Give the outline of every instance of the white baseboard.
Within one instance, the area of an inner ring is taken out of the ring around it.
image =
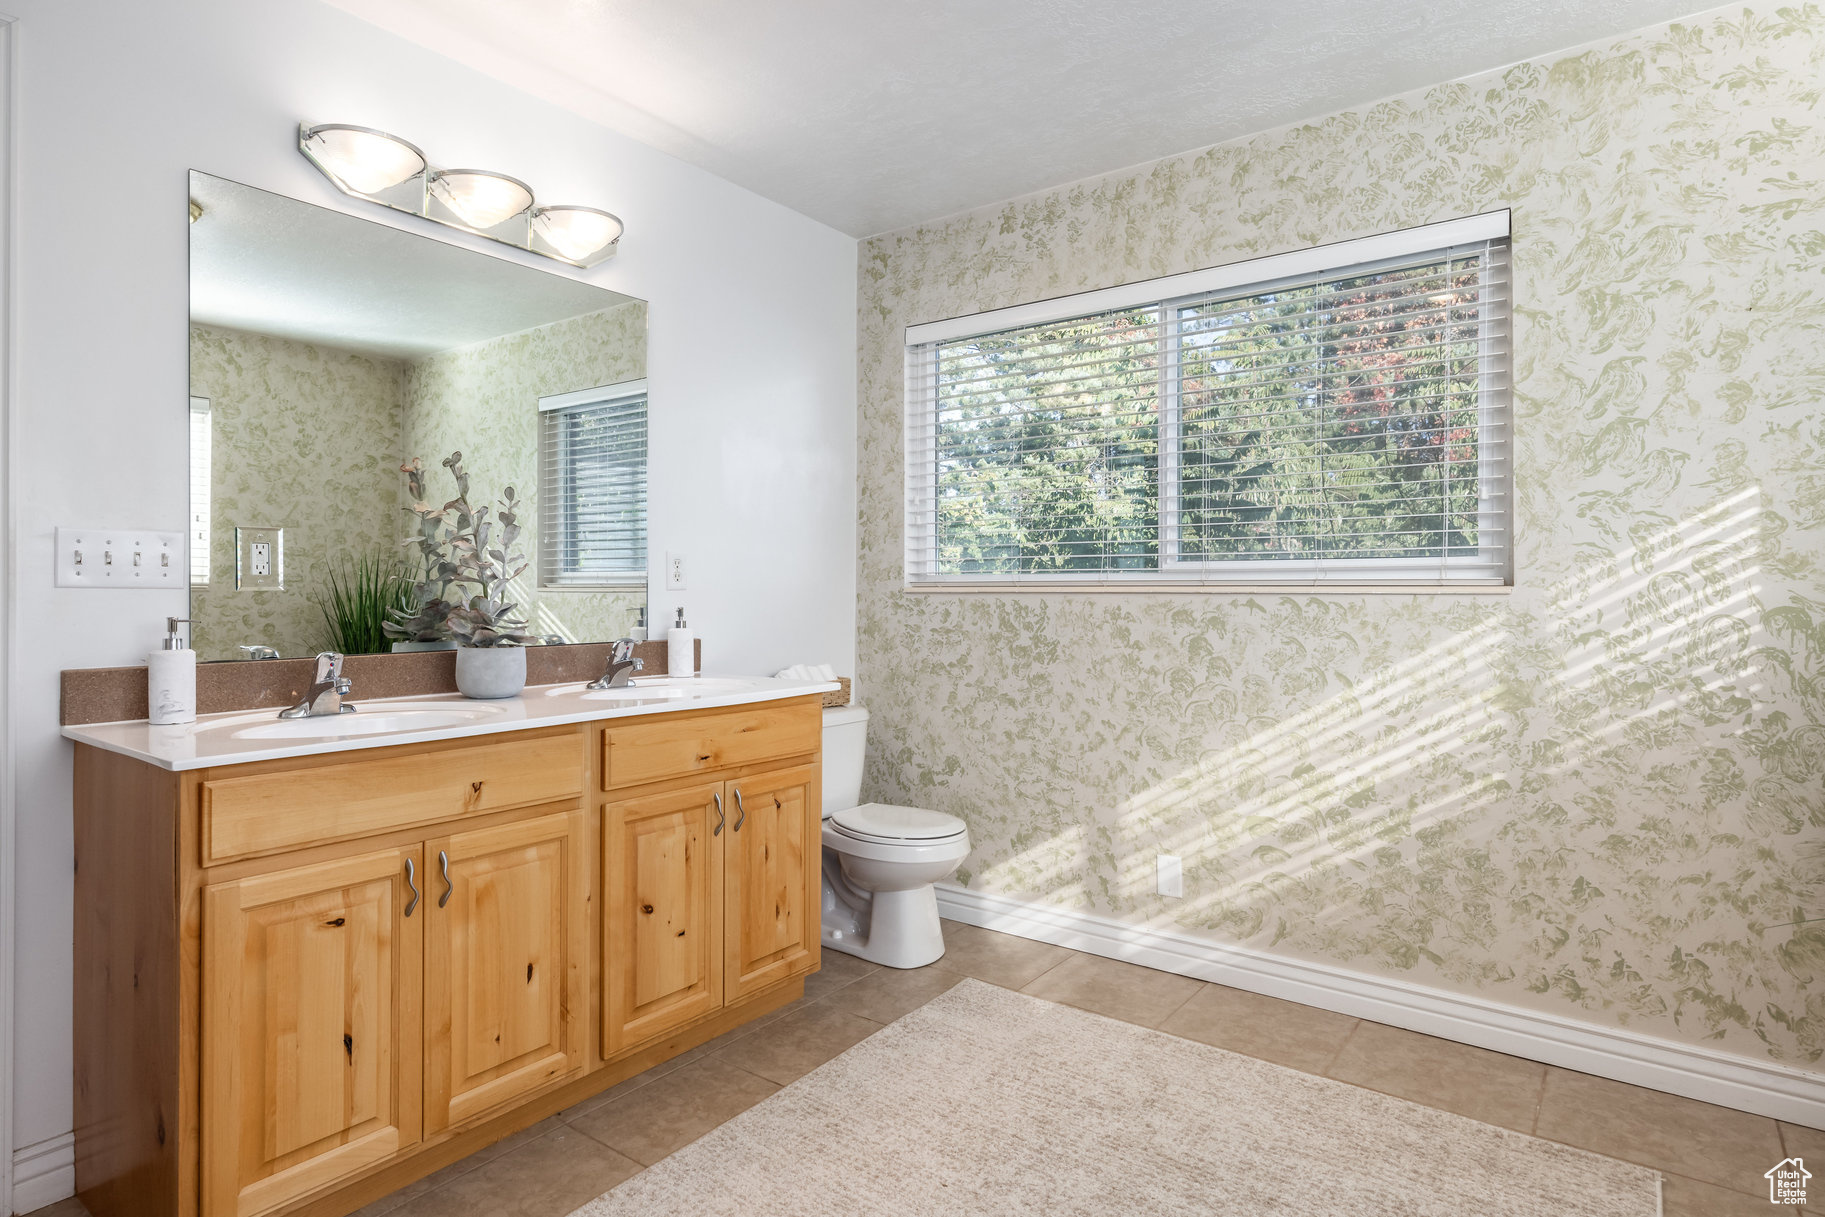
[[[1825,1075],[1407,982],[1218,943],[1175,931],[1160,931],[941,883],[936,886],[940,914],[946,918],[1404,1028],[1513,1055],[1816,1128],[1825,1128]]]
[[[13,1173],[12,1206],[16,1214],[29,1213],[75,1194],[74,1133],[66,1132],[15,1150],[12,1159]]]

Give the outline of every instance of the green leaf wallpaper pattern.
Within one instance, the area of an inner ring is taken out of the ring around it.
[[[859,252],[860,574],[858,688],[873,712],[865,797],[953,811],[968,820],[975,849],[961,877],[971,886],[1816,1068],[1825,1045],[1825,907],[1825,15],[1817,4],[1742,6],[868,240]],[[1517,585],[1508,595],[955,595],[901,591],[903,329],[906,325],[1499,208],[1514,209]],[[1152,894],[1157,852],[1185,857],[1185,900]]]
[[[636,301],[407,362],[378,358],[311,343],[199,325],[190,328],[191,393],[212,399],[211,583],[191,590],[192,642],[202,659],[239,659],[238,645],[262,643],[296,656],[330,645],[326,626],[309,593],[322,586],[327,562],[341,555],[396,549],[409,528],[400,465],[413,454],[425,457],[435,495],[455,493],[438,462],[460,448],[479,491],[495,497],[511,483],[528,503],[525,551],[537,554],[538,397],[642,378],[646,367],[646,303]],[[535,564],[515,588],[535,632],[583,642],[627,635],[646,600],[638,591],[538,591]],[[278,592],[234,589],[234,526],[284,527],[286,588]]]

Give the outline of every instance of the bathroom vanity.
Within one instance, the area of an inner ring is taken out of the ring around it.
[[[805,975],[819,966],[820,693],[834,686],[775,681],[674,682],[593,702],[577,687],[538,689],[496,706],[450,697],[364,703],[357,714],[275,728],[271,711],[213,716],[179,729],[124,723],[65,728],[75,747],[76,1140],[78,1194],[95,1217],[243,1217],[342,1214],[801,995]]]

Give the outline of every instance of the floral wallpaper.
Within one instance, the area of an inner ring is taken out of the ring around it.
[[[212,403],[210,583],[191,587],[192,644],[202,660],[243,658],[239,645],[266,644],[289,656],[310,654],[329,644],[326,623],[311,597],[330,557],[392,543],[400,527],[400,465],[404,363],[286,339],[198,325],[190,333],[191,393]],[[235,527],[283,527],[284,589],[276,592],[235,589]]]
[[[537,589],[538,524],[538,400],[542,397],[640,379],[646,375],[646,303],[635,300],[612,308],[426,357],[410,366],[406,377],[405,452],[423,457],[436,492],[454,494],[454,484],[438,463],[452,451],[462,450],[476,501],[514,485],[527,508],[522,543],[532,566],[518,585],[516,601],[526,610],[533,633],[560,635],[570,641],[596,641],[626,636],[646,603],[645,590],[582,592]]]
[[[866,797],[939,808],[967,819],[974,849],[961,876],[971,887],[1384,974],[1817,1070],[1825,1050],[1825,348],[1825,15],[1818,6],[1758,2],[864,241],[860,255],[860,694],[872,710]],[[1517,585],[1506,595],[910,594],[901,585],[903,327],[921,322],[1504,207],[1514,209]],[[1155,854],[1185,858],[1185,899],[1154,895]]]

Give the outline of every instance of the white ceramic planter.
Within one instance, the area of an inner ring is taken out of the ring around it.
[[[497,699],[517,696],[525,687],[527,677],[526,652],[522,646],[480,648],[474,647],[457,647],[455,675],[459,690],[464,696],[474,699]]]

